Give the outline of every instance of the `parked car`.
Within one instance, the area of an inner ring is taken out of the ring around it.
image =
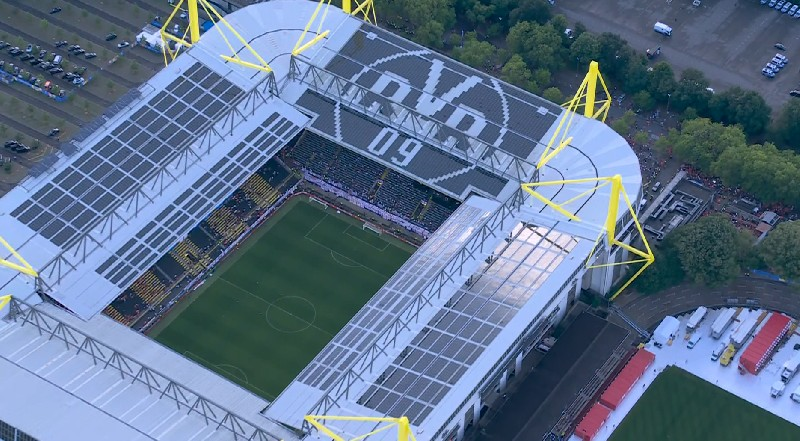
[[[780,67],[772,63],[767,63],[765,67],[775,72],[775,73],[779,72],[780,68]]]
[[[776,53],[774,57],[780,59],[784,64],[788,64],[789,60],[788,61],[788,57],[780,53]]]
[[[794,97],[800,97],[800,90],[793,90],[789,92],[790,95]]]
[[[91,53],[86,53],[85,56],[86,59],[91,59],[97,57],[97,54],[94,52],[89,52]]]
[[[0,50],[4,49],[10,46],[10,44],[6,42],[2,41],[0,41]]]
[[[774,78],[775,76],[775,72],[772,70],[766,67],[762,69],[762,75],[763,75],[769,78]]]
[[[20,61],[26,61],[36,58],[32,55],[30,54],[26,54],[21,57],[20,56]]]
[[[792,3],[786,2],[781,9],[782,14],[783,13],[787,13],[792,6],[794,6]]]
[[[33,46],[32,44],[28,44],[25,51],[27,53],[31,53],[33,50]]]
[[[85,50],[83,48],[79,48],[73,51],[73,53],[77,55],[79,55],[85,53]]]
[[[800,5],[795,4],[789,9],[788,13],[793,16],[797,11],[799,8],[800,10]]]
[[[111,41],[117,38],[117,35],[114,33],[110,33],[106,35],[105,40],[106,41]]]
[[[775,9],[780,10],[786,2],[785,0],[779,0],[774,6]]]
[[[775,7],[777,3],[778,0],[770,0],[769,4],[767,5],[771,8]]]
[[[50,14],[55,14],[62,11],[62,8],[58,7],[55,7],[50,10]]]
[[[798,11],[794,13],[793,17],[796,18],[800,18],[800,9],[798,9]]]
[[[64,72],[63,68],[59,67],[55,67],[51,69],[50,68],[48,72],[52,75],[53,75]]]
[[[66,40],[62,40],[54,43],[54,45],[56,48],[60,48],[68,45],[68,42]]]
[[[777,49],[782,50],[786,50],[785,46],[781,43],[775,43],[774,47]]]
[[[116,46],[119,48],[124,48],[130,46],[130,43],[126,41],[123,41]]]
[[[785,62],[782,60],[776,57],[770,61],[770,63],[775,65],[779,67],[779,68],[783,68],[785,66]]]
[[[29,63],[34,66],[39,64],[43,62],[41,61],[43,60],[34,58],[35,59],[30,60],[30,62]]]

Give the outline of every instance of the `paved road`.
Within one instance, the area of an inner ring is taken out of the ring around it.
[[[662,57],[671,64],[677,73],[687,68],[695,68],[704,72],[714,88],[725,89],[732,86],[758,90],[770,105],[776,108],[790,99],[787,92],[797,83],[794,68],[770,81],[760,76],[760,68],[776,53],[772,45],[776,41],[787,43],[787,56],[794,57],[800,48],[793,18],[759,5],[755,0],[746,3],[729,1],[719,2],[704,1],[701,8],[692,8],[690,0],[658,2],[639,2],[632,0],[597,0],[590,2],[575,0],[558,0],[556,4],[556,12],[564,14],[571,22],[581,22],[593,33],[612,32],[627,40],[633,49],[642,53],[648,48],[663,47]],[[672,38],[666,38],[652,31],[653,23],[658,20],[666,22],[675,29]]]
[[[642,327],[652,330],[666,315],[675,315],[695,309],[700,306],[716,307],[729,305],[730,299],[736,299],[737,305],[747,305],[748,299],[754,299],[758,301],[757,307],[784,312],[796,318],[800,318],[800,289],[783,283],[752,277],[741,277],[724,286],[716,288],[710,288],[689,283],[685,283],[654,295],[645,296],[629,291],[618,297],[615,303],[627,315]]]

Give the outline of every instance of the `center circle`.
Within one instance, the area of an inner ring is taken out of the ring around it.
[[[268,325],[280,332],[289,334],[298,333],[307,330],[313,325],[317,314],[316,309],[312,303],[304,297],[298,296],[285,296],[277,299],[268,306],[265,312],[265,318]]]

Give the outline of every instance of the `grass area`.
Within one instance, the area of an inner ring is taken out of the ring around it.
[[[252,391],[269,399],[278,395],[401,265],[411,255],[412,248],[394,239],[363,230],[357,221],[297,197],[291,200],[232,256],[217,271],[192,297],[179,304],[178,309],[152,330],[151,337]]]
[[[673,440],[690,441],[724,440],[728,441],[773,440],[800,440],[800,427],[785,420],[679,368],[669,367],[657,377],[612,435],[609,441],[669,441]]]

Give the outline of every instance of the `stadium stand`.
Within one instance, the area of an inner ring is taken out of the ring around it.
[[[282,152],[287,162],[297,169],[306,169],[328,181],[337,183],[359,197],[389,212],[397,215],[431,232],[439,228],[442,224],[459,206],[458,201],[421,184],[415,180],[337,144],[317,134],[306,131],[294,146],[286,149]]]
[[[296,182],[297,178],[284,166],[277,159],[273,158],[253,175],[204,221],[188,233],[187,237],[148,270],[107,307],[103,311],[106,315],[127,326],[132,326],[148,311],[153,309],[170,297],[169,294],[186,287],[181,283],[196,276],[209,267],[211,263],[228,246],[244,232],[250,223],[256,219],[261,211],[275,203],[279,196]]]

